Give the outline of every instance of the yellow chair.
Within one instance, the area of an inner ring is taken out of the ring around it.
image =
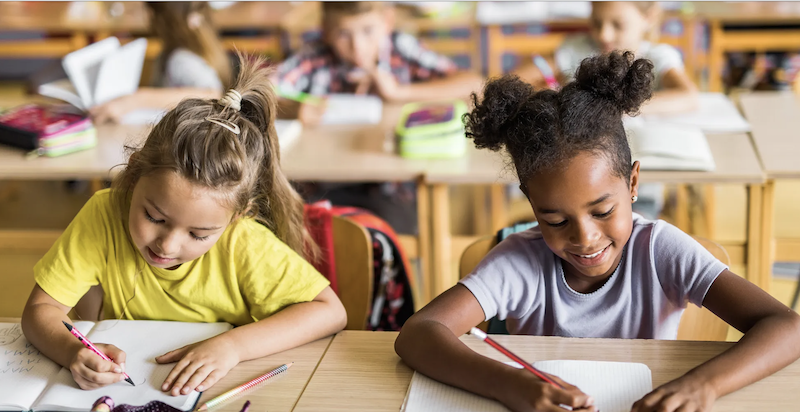
[[[363,330],[367,322],[367,318],[372,300],[373,279],[372,256],[372,245],[370,235],[364,227],[345,218],[334,216],[332,222],[333,244],[339,293],[339,297],[347,311],[348,319],[346,330]],[[78,302],[70,315],[74,318],[95,321],[102,320],[103,312],[103,290],[99,285],[91,288]]]
[[[678,340],[725,341],[727,336],[728,328],[727,324],[705,308],[698,308],[690,303],[682,316],[679,327]],[[472,243],[463,253],[460,260],[459,274],[460,278],[464,278],[470,273],[497,242],[495,236],[486,236]],[[727,265],[731,263],[728,255],[723,247],[711,241],[700,238],[694,238],[718,259]]]

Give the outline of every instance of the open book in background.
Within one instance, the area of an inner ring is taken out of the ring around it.
[[[124,381],[95,390],[83,390],[78,387],[68,369],[61,367],[37,351],[24,337],[19,324],[0,323],[0,411],[89,411],[95,400],[102,396],[110,396],[118,404],[143,405],[151,401],[156,400],[185,411],[192,410],[201,395],[197,392],[175,397],[161,391],[160,386],[175,364],[159,365],[155,363],[155,357],[177,348],[218,335],[230,329],[231,325],[224,323],[192,323],[149,321],[124,321],[108,320],[100,322],[75,322],[73,326],[77,327],[92,342],[113,344],[126,352],[126,371],[137,386],[131,386]]]
[[[116,37],[109,37],[68,54],[63,58],[62,65],[68,78],[40,85],[38,89],[39,94],[65,101],[84,111],[119,97],[134,93],[139,86],[148,41],[142,37],[123,46]],[[128,123],[144,122],[136,119],[143,117],[148,120],[152,118],[152,113],[138,114],[133,113]]]
[[[581,389],[585,393],[593,397],[597,408],[604,412],[629,412],[634,403],[652,390],[651,370],[644,364],[634,363],[566,360],[536,361],[533,366],[543,371],[557,376]],[[408,412],[435,411],[440,412],[508,412],[508,409],[498,402],[439,382],[415,371],[401,411]],[[519,368],[517,363],[508,363]]]
[[[638,160],[642,170],[675,170],[698,171],[714,171],[715,163],[705,135],[700,128],[667,123],[646,122],[642,123],[634,123],[626,124],[626,129],[632,154],[632,160]]]
[[[727,133],[750,132],[750,125],[744,118],[731,100],[725,95],[721,93],[699,93],[699,106],[696,110],[685,113],[665,115],[652,115],[642,116],[645,121],[655,121],[659,123],[668,123],[698,127],[705,133]]]
[[[368,95],[338,94],[330,94],[326,96],[327,102],[327,108],[323,116],[321,123],[324,125],[377,124],[382,120],[383,105],[382,101],[378,96]]]

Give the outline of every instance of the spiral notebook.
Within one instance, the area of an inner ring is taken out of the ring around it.
[[[25,339],[19,324],[0,323],[0,411],[89,411],[95,400],[103,396],[110,396],[118,404],[143,405],[151,401],[156,400],[185,411],[192,410],[201,394],[197,392],[174,397],[160,390],[160,386],[175,364],[160,365],[155,363],[155,357],[177,348],[218,335],[230,329],[231,325],[224,323],[186,323],[180,322],[108,320],[96,323],[79,321],[72,324],[94,343],[111,343],[127,352],[126,371],[137,386],[132,386],[123,381],[95,390],[83,390],[78,387],[69,370],[60,366],[42,354]]]
[[[634,363],[565,360],[536,361],[533,366],[543,371],[557,376],[581,389],[585,393],[593,397],[599,410],[606,412],[629,412],[634,403],[652,390],[651,370],[644,364]],[[426,411],[449,412],[509,412],[499,402],[441,383],[415,371],[402,408],[403,412],[421,412]]]

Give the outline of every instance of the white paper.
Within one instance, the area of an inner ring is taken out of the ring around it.
[[[561,360],[534,362],[536,368],[557,376],[570,383],[577,386],[585,393],[593,397],[598,408],[604,412],[629,412],[633,403],[640,399],[652,390],[651,372],[646,365],[637,363]],[[402,410],[406,412],[439,411],[444,412],[505,412],[509,411],[500,403],[439,382],[415,371]]]
[[[281,153],[292,147],[298,140],[302,132],[302,123],[297,120],[291,120],[279,119],[275,121],[275,128],[278,136]]]
[[[694,126],[698,127],[706,133],[726,133],[749,132],[750,126],[730,99],[722,93],[701,93],[699,97],[699,105],[698,109],[690,112],[678,114],[664,115],[654,115],[642,116],[647,121],[654,121],[672,123],[681,125]]]
[[[382,101],[379,97],[370,95],[334,94],[326,95],[327,101],[327,108],[322,119],[322,124],[327,125],[354,124],[376,124],[381,121],[383,108]]]
[[[715,163],[705,135],[698,127],[646,121],[640,124],[626,122],[626,127],[632,154],[632,160],[639,160],[641,170],[681,170],[714,171]]]
[[[195,323],[144,321],[125,321],[107,320],[97,324],[87,336],[93,343],[110,343],[125,351],[127,356],[126,371],[136,385],[135,387],[123,381],[95,390],[80,390],[68,369],[61,369],[36,405],[36,410],[64,411],[85,411],[90,409],[94,401],[102,396],[109,396],[118,404],[142,405],[153,400],[157,400],[186,411],[194,405],[200,393],[194,392],[188,395],[174,397],[161,391],[160,386],[175,364],[159,365],[155,363],[155,357],[177,348],[215,336],[230,329],[231,325],[224,323]]]

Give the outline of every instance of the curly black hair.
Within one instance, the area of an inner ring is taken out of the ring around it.
[[[560,166],[580,152],[590,152],[606,156],[610,162],[614,174],[629,181],[631,172],[631,153],[622,122],[622,114],[636,115],[641,104],[652,96],[653,64],[645,59],[634,59],[633,52],[614,52],[584,59],[576,71],[575,80],[558,91],[548,90],[535,91],[532,86],[512,74],[491,80],[486,84],[481,102],[475,92],[470,96],[475,108],[464,116],[467,137],[472,138],[477,147],[498,151],[504,146],[511,156],[521,184],[525,185],[529,178],[539,171]]]

